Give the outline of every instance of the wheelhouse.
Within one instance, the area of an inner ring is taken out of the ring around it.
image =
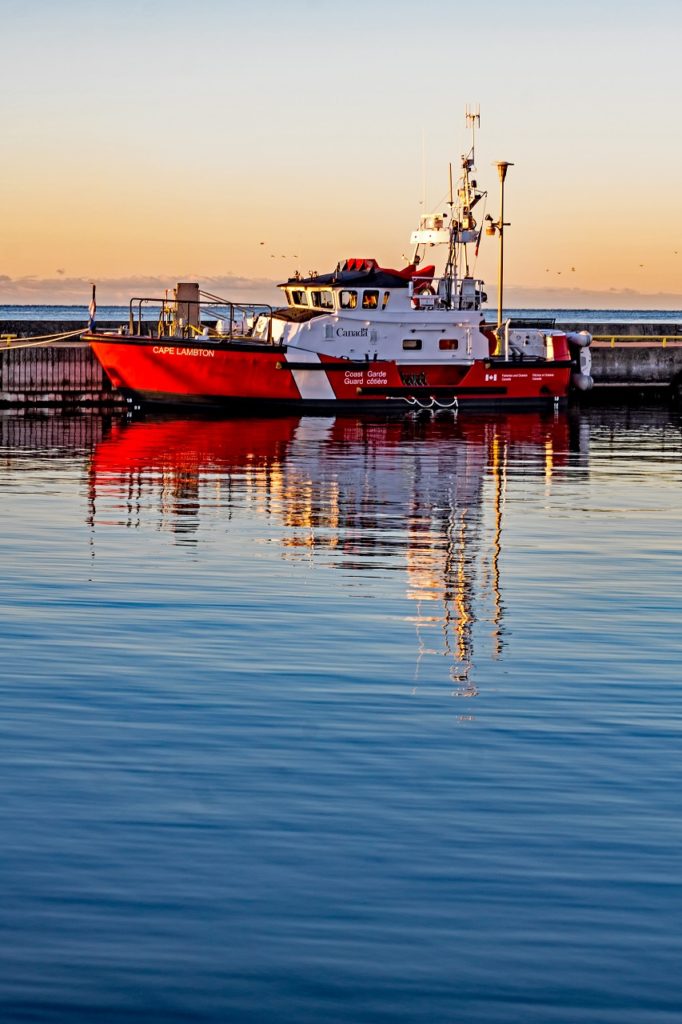
[[[417,260],[401,270],[380,267],[376,260],[351,258],[338,265],[334,273],[322,275],[314,273],[305,278],[298,274],[278,286],[284,291],[288,307],[299,312],[303,310],[320,312],[359,313],[385,310],[389,307],[428,309],[479,309],[484,298],[479,282],[468,276],[461,280],[456,295],[452,295],[452,286],[448,277],[435,278],[435,265],[420,267]]]

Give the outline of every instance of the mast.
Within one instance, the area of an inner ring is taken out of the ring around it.
[[[422,247],[447,244],[447,258],[440,287],[440,301],[449,309],[480,309],[482,282],[473,281],[467,245],[475,244],[477,253],[480,235],[472,212],[477,203],[488,194],[478,189],[476,180],[472,176],[475,166],[475,150],[476,128],[480,126],[480,112],[467,107],[465,113],[466,127],[471,130],[471,147],[461,158],[461,174],[458,182],[456,196],[453,184],[452,164],[449,165],[449,215],[444,213],[421,214],[419,230],[412,232],[411,241],[415,246],[413,262],[419,265]],[[450,223],[446,227],[448,215]]]
[[[458,279],[469,276],[470,271],[467,245],[476,239],[476,224],[471,211],[483,194],[477,190],[476,183],[471,177],[471,172],[475,166],[475,149],[476,127],[480,127],[480,112],[478,107],[474,110],[467,107],[465,111],[465,119],[466,127],[471,130],[471,145],[469,151],[461,157],[461,177],[458,184],[456,213],[454,199],[452,177],[452,164],[449,165],[449,174],[450,238],[448,256],[444,275],[448,283],[448,305],[454,309],[457,304]]]
[[[453,226],[455,222],[454,215],[454,195],[453,184],[452,163],[450,162],[448,166],[449,174],[449,196],[450,224],[450,238],[447,263],[445,268],[444,275],[446,283],[446,300],[448,308],[453,308],[456,284],[456,248],[453,243],[452,232]]]

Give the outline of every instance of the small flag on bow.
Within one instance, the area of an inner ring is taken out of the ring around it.
[[[92,297],[89,306],[89,329],[91,332],[95,330],[96,306],[96,287],[93,283],[92,290]]]

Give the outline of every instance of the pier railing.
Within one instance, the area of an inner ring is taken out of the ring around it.
[[[659,335],[649,334],[612,334],[593,334],[592,339],[593,343],[607,343],[613,349],[617,345],[633,343],[641,345],[645,344],[648,346],[658,344],[665,348],[668,344],[682,345],[682,335],[678,334]]]

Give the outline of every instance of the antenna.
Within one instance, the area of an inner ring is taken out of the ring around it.
[[[467,105],[465,111],[465,122],[467,128],[471,128],[472,136],[471,154],[473,159],[475,146],[475,133],[476,127],[480,127],[480,106],[478,103],[475,107]]]
[[[427,186],[426,150],[425,130],[422,126],[422,137],[421,141],[422,145],[422,204],[422,214],[426,212]]]

